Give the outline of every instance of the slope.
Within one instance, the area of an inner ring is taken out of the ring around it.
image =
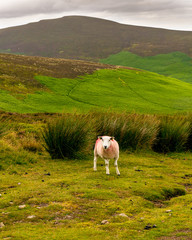
[[[0,54],[0,89],[10,91],[12,95],[15,94],[21,94],[32,93],[38,90],[46,90],[43,85],[38,82],[34,77],[36,75],[46,75],[46,76],[62,78],[64,77],[69,78],[74,78],[80,75],[89,74],[93,73],[96,69],[110,68],[114,68],[114,66],[96,63],[90,63],[92,62],[74,60],[58,59],[38,57],[30,57],[17,55],[5,54]]]
[[[176,78],[189,83],[192,83],[192,58],[185,54],[180,52],[175,52],[167,54],[163,54],[154,56],[145,57],[141,57],[127,51],[122,51],[122,52],[112,55],[105,59],[100,60],[100,62],[107,64],[118,65],[134,67],[141,69],[144,69],[153,72]]]
[[[176,51],[180,51],[192,56],[192,32],[178,31],[136,26],[126,25],[102,19],[78,16],[70,16],[52,20],[45,20],[35,23],[31,23],[26,25],[4,29],[0,29],[0,52],[15,53],[19,53],[29,55],[52,57],[57,57],[77,59],[92,59],[96,60],[107,57],[111,54],[117,53],[123,50],[127,50],[143,56],[149,56],[163,53],[167,53]]]
[[[168,78],[154,73],[144,71],[123,69],[103,69],[97,71],[92,74],[87,75],[73,79],[65,78],[56,78],[41,76],[36,76],[35,79],[45,86],[43,90],[28,94],[11,95],[10,92],[3,90],[0,91],[0,109],[7,111],[24,113],[29,112],[71,112],[75,110],[82,112],[94,109],[107,111],[109,109],[116,111],[131,111],[143,113],[170,113],[192,111],[192,97],[191,93],[192,89],[192,85],[172,78]]]

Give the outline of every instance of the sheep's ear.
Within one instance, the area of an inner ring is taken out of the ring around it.
[[[97,136],[99,137],[97,138],[102,140],[102,136]]]
[[[111,137],[110,140],[114,140],[115,138],[116,137]]]

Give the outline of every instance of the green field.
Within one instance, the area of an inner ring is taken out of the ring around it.
[[[38,125],[22,124],[17,132],[12,131],[0,141],[0,151],[1,155],[0,168],[0,223],[4,223],[0,228],[0,239],[31,240],[57,240],[64,239],[69,240],[102,239],[130,239],[154,240],[167,239],[192,239],[192,210],[191,165],[192,157],[190,153],[163,155],[150,152],[126,153],[120,152],[119,167],[122,176],[117,177],[112,160],[110,165],[111,175],[107,177],[103,160],[98,160],[98,171],[93,173],[93,158],[91,154],[87,159],[75,160],[53,160],[43,151],[39,141],[34,133]],[[32,150],[31,146],[36,146],[37,153]]]
[[[74,79],[64,78],[56,78],[41,76],[36,76],[35,79],[45,86],[43,90],[30,93],[21,94],[9,91],[0,90],[0,109],[6,111],[23,113],[42,112],[71,112],[75,110],[82,112],[92,109],[104,110],[105,111],[109,109],[117,111],[122,111],[146,113],[165,113],[188,112],[192,111],[192,85],[175,79],[154,73],[133,69],[132,70],[128,69],[104,69],[96,71],[92,74],[79,77]]]
[[[122,52],[112,55],[105,59],[100,60],[100,62],[108,64],[126,66],[133,67],[146,70],[179,79],[186,82],[191,83],[192,83],[192,58],[185,54],[180,52],[174,52],[167,54],[162,54],[154,56],[146,57],[142,57],[134,54],[127,51],[122,51]]]

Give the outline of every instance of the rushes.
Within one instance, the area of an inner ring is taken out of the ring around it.
[[[169,152],[173,152],[178,151],[176,152],[182,151],[186,149],[186,144],[188,140],[190,132],[190,122],[185,117],[179,116],[165,116],[167,117],[162,117],[160,123],[160,128],[157,137],[156,142],[153,147],[155,151],[160,152],[166,153]]]
[[[81,151],[85,152],[90,143],[91,136],[91,132],[87,116],[74,114],[74,115],[63,116],[55,120],[49,122],[46,127],[42,130],[42,136],[45,144],[45,148],[49,153],[53,159],[60,158],[79,158],[81,155]]]
[[[151,149],[155,151],[164,153],[177,151],[192,150],[192,116],[168,116],[160,117],[153,115],[147,115],[120,113],[107,113],[90,113],[82,115],[73,114],[63,115],[63,116],[51,121],[43,128],[42,135],[44,141],[45,149],[48,151],[52,158],[80,158],[86,154],[92,152],[95,140],[100,135],[105,135],[114,136],[118,142],[121,150],[128,150]]]
[[[123,113],[125,114],[97,114],[95,122],[96,122],[96,131],[98,135],[107,135],[114,136],[119,143],[121,149],[126,150],[128,149],[133,150],[144,148],[150,148],[156,138],[157,132],[158,132],[159,120],[154,116],[147,115],[131,114]]]
[[[128,149],[134,150],[141,149],[150,149],[156,137],[156,135],[158,131],[159,122],[156,117],[152,116],[145,115],[141,115],[133,114],[134,115],[129,115],[125,118],[125,122],[122,126],[120,133],[120,137],[119,141],[121,145],[121,148],[125,150]]]

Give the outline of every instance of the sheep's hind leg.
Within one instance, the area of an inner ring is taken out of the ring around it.
[[[94,159],[94,165],[93,170],[96,171],[97,171],[97,156],[95,154]]]
[[[110,175],[109,166],[109,160],[105,159],[103,160],[105,160],[106,172],[107,175]]]
[[[117,163],[118,159],[119,158],[116,158],[114,163],[114,167],[115,165],[117,175],[120,176],[120,172],[118,168],[118,161]]]

